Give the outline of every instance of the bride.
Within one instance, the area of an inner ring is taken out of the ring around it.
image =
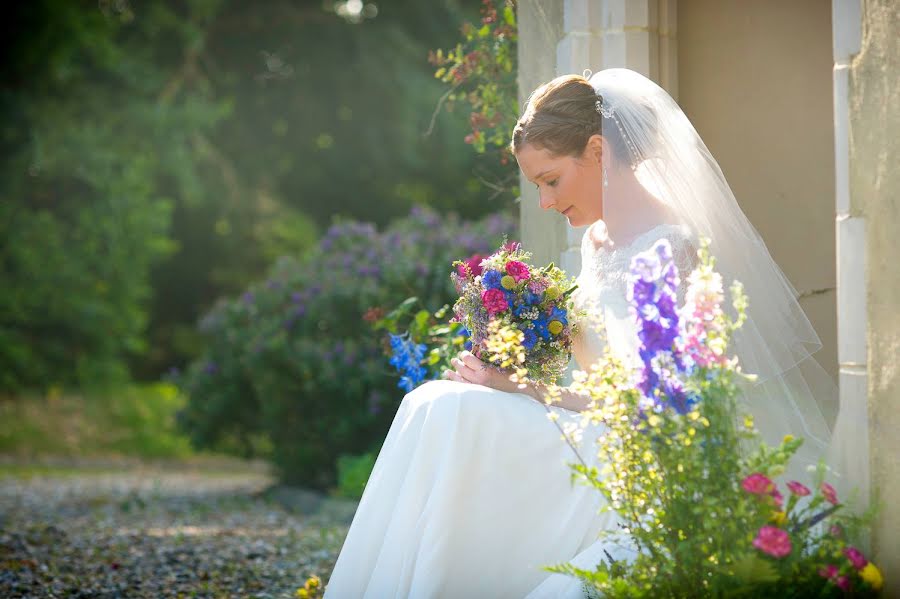
[[[707,238],[725,281],[741,280],[750,299],[749,319],[731,343],[745,370],[759,375],[756,384],[745,389],[742,398],[766,441],[777,444],[787,432],[806,439],[791,478],[808,478],[804,468],[822,458],[830,432],[809,383],[822,383],[833,392],[833,384],[811,356],[819,347],[819,339],[797,302],[796,293],[737,204],[723,174],[683,112],[666,92],[645,77],[626,69],[607,69],[591,77],[561,76],[535,90],[514,130],[511,148],[526,179],[538,188],[541,208],[560,212],[573,227],[590,225],[583,238],[576,304],[604,321],[602,332],[585,325],[574,351],[579,368],[588,369],[606,347],[623,360],[637,361],[637,342],[624,294],[630,259],[662,237],[670,241],[683,281],[693,266],[700,236]],[[587,568],[603,559],[629,559],[630,547],[597,534],[618,528],[613,512],[600,513],[601,493],[574,480],[568,464],[580,460],[597,465],[592,445],[603,426],[581,422],[587,399],[566,389],[552,406],[545,403],[546,390],[535,383],[520,389],[505,376],[464,351],[441,380],[426,383],[404,397],[381,450],[324,594],[327,598],[444,597],[582,597],[584,592],[576,579],[548,573],[541,567],[570,561]],[[581,435],[566,439],[560,431],[578,426]]]

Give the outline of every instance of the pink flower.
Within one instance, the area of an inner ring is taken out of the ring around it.
[[[850,591],[850,583],[849,579],[845,576],[840,576],[835,579],[835,584],[841,589],[845,591]]]
[[[705,368],[726,364],[727,357],[722,351],[716,352],[707,341],[711,338],[720,338],[724,332],[724,313],[720,305],[724,298],[721,275],[707,269],[698,269],[690,275],[688,289],[685,296],[685,304],[679,311],[682,345],[679,349],[699,366]]]
[[[832,525],[830,528],[830,534],[835,537],[840,537],[842,534],[842,530],[840,526],[838,525]]]
[[[800,483],[796,481],[790,481],[786,483],[786,485],[791,493],[797,496],[807,496],[812,492],[807,487]]]
[[[750,493],[759,495],[770,494],[775,488],[774,483],[767,477],[760,473],[754,473],[749,475],[742,481],[741,485],[744,490]]]
[[[844,553],[855,569],[860,570],[864,568],[868,564],[867,560],[859,550],[851,546],[849,546],[844,549]]]
[[[790,538],[787,532],[779,528],[772,526],[763,526],[759,531],[756,538],[753,541],[753,546],[765,553],[774,557],[779,558],[784,557],[791,553],[792,547]]]
[[[838,499],[834,487],[827,483],[823,482],[820,487],[822,493],[826,500],[834,505],[838,505]]]
[[[504,294],[500,289],[488,289],[483,292],[481,296],[481,300],[489,315],[493,316],[508,309],[508,304]]]
[[[465,260],[465,265],[457,265],[457,273],[462,277],[468,277],[470,272],[472,277],[482,275],[481,261],[485,258],[480,254],[475,254]]]
[[[773,489],[771,493],[775,503],[780,509],[783,504],[783,497],[781,493],[773,485]]]
[[[835,578],[838,574],[839,570],[835,565],[828,565],[828,566],[821,568],[818,573],[822,577],[829,579]]]
[[[522,280],[528,279],[530,275],[527,265],[519,261],[509,261],[506,265],[506,271],[509,275],[513,276],[517,283]]]
[[[521,248],[521,243],[513,241],[509,241],[503,245],[502,249],[510,253],[517,251]]]

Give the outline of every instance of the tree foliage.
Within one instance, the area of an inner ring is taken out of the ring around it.
[[[475,2],[427,4],[406,0],[378,5],[378,15],[355,22],[340,10],[344,3],[230,0],[177,1],[146,3],[37,0],[13,5],[0,93],[4,123],[2,141],[5,156],[0,207],[0,284],[5,290],[0,306],[0,387],[10,390],[115,380],[131,372],[148,379],[197,355],[204,347],[194,323],[216,298],[242,290],[281,255],[302,255],[335,217],[352,217],[383,224],[419,203],[473,217],[501,206],[484,204],[483,173],[473,173],[476,158],[462,142],[466,125],[461,115],[443,114],[426,137],[433,109],[443,90],[427,65],[428,48],[449,43],[458,35],[452,26],[476,11]]]

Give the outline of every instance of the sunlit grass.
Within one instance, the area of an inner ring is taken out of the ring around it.
[[[113,392],[88,395],[64,395],[53,393],[43,396],[31,396],[0,400],[0,454],[22,458],[33,458],[43,456],[130,456],[146,458],[185,458],[195,455],[186,436],[175,429],[175,415],[184,403],[184,399],[172,385],[165,384],[132,385]]]

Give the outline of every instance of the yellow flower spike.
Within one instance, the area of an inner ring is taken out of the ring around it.
[[[700,414],[699,411],[695,410],[693,411],[692,411],[687,414],[689,419],[692,421],[696,421],[700,418]]]
[[[688,435],[692,437],[695,436],[696,433],[696,429],[692,427],[689,427],[687,431]]]
[[[790,434],[786,434],[783,439],[783,443],[788,443],[794,440],[795,437],[794,436]]]
[[[681,473],[685,470],[684,469],[683,465],[679,463],[677,466],[677,470],[680,474]]]
[[[549,323],[548,328],[549,332],[554,335],[559,335],[562,331],[564,327],[562,323],[558,320],[554,320]]]
[[[553,300],[557,299],[561,293],[558,287],[552,286],[545,291],[545,295],[546,299]]]
[[[777,511],[773,513],[771,517],[770,516],[770,521],[777,526],[781,527],[785,524],[787,520],[787,516],[786,512],[782,511]]]
[[[661,420],[658,415],[653,414],[652,415],[648,417],[648,424],[652,427],[656,428],[657,427],[661,424]]]
[[[309,595],[308,590],[303,588],[298,588],[295,595],[298,599],[308,599]]]
[[[502,277],[501,284],[505,289],[510,290],[514,290],[516,287],[516,282],[513,276],[507,275]]]
[[[876,590],[880,590],[883,585],[883,577],[880,571],[873,563],[869,562],[859,573],[862,579]]]
[[[684,445],[686,446],[690,446],[692,445],[692,441],[689,437],[684,439]]]
[[[710,421],[705,417],[701,417],[700,419],[700,423],[705,427],[709,427],[710,425]]]
[[[747,414],[749,415],[745,415],[744,420],[744,424],[745,428],[750,429],[752,429],[754,425],[754,421],[752,415]]]

